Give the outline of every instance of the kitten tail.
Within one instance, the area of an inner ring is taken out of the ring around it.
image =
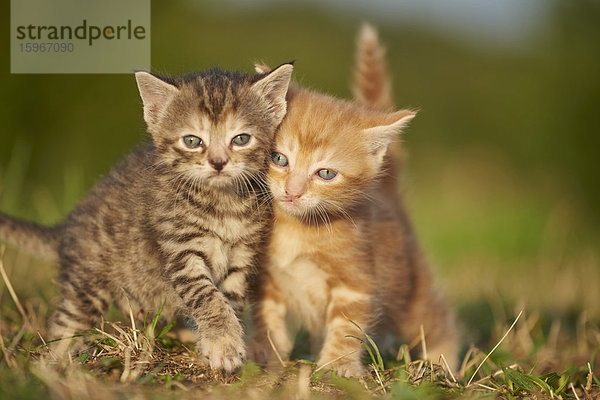
[[[368,23],[363,23],[357,38],[354,70],[353,74],[352,89],[356,101],[370,108],[388,112],[394,109],[392,81],[388,69],[386,58],[386,49],[379,41],[377,30]],[[388,197],[398,198],[399,173],[404,155],[397,146],[391,144],[388,148],[382,170],[386,172],[380,182],[381,187]]]
[[[5,242],[38,257],[56,262],[58,261],[58,250],[61,236],[62,226],[50,227],[41,226],[34,223],[17,219],[0,212],[0,240]]]
[[[383,111],[389,111],[394,108],[391,78],[388,71],[386,60],[386,51],[379,41],[377,31],[371,25],[364,23],[360,30],[357,40],[357,44],[353,76],[352,89],[355,99],[360,103],[368,107]]]

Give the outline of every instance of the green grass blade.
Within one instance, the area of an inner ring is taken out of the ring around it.
[[[176,324],[176,322],[174,321],[164,327],[163,328],[156,338],[159,338],[171,330]]]
[[[152,330],[152,332],[155,332],[157,323],[160,316],[166,303],[166,300],[164,300],[157,313],[152,320],[151,324]]]
[[[502,368],[504,372],[505,377],[511,381],[520,389],[524,390],[528,392],[535,392],[538,388],[548,393],[549,393],[553,390],[549,384],[538,377],[532,375],[526,374],[522,372],[508,368]]]
[[[370,336],[356,323],[350,319],[348,319],[351,323],[359,329],[364,335],[368,342],[373,348],[376,354],[376,357],[373,356],[373,354],[365,342],[361,340],[369,352],[374,365],[375,364],[378,368],[380,372],[385,370],[383,359],[381,355],[377,346]]]
[[[377,360],[377,364],[376,364],[378,367],[380,372],[384,371],[385,369],[383,359],[381,355],[377,346],[370,336],[365,333],[365,335],[367,339],[373,348],[376,354]]]
[[[350,337],[359,340],[363,345],[366,349],[371,359],[375,365],[376,361],[374,356],[366,341],[356,336],[352,335],[347,335],[344,337]]]

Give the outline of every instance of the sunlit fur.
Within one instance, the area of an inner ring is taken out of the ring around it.
[[[176,314],[192,320],[197,327],[197,353],[214,368],[230,371],[240,366],[246,354],[242,328],[238,314],[245,299],[249,276],[253,273],[272,221],[272,216],[264,181],[274,134],[286,111],[286,94],[292,70],[292,65],[284,65],[268,74],[250,75],[214,69],[180,78],[159,77],[146,72],[137,72],[136,77],[144,108],[144,116],[152,141],[132,152],[95,186],[61,225],[51,230],[0,215],[0,238],[59,259],[61,299],[50,326],[50,338],[68,338],[54,343],[53,354],[64,355],[71,344],[69,338],[78,332],[91,328],[113,302],[126,313],[131,309],[140,318],[164,305],[161,316],[171,318]],[[181,140],[189,134],[201,138],[204,145],[191,149]],[[251,135],[250,141],[242,147],[231,142],[234,137],[242,133]],[[49,237],[53,239],[45,245],[39,245]]]
[[[374,140],[364,130],[378,126],[388,125],[398,121],[405,117],[409,118],[414,114],[409,111],[388,114],[364,109],[354,104],[305,90],[297,90],[291,101],[296,107],[289,110],[289,117],[285,119],[279,131],[276,141],[275,151],[282,153],[288,158],[289,166],[283,168],[271,164],[269,174],[270,180],[278,183],[270,185],[274,199],[281,200],[285,195],[286,185],[303,183],[306,187],[305,193],[292,203],[288,202],[277,203],[283,210],[298,217],[308,223],[327,222],[323,218],[344,216],[353,206],[361,204],[367,194],[364,189],[372,183],[374,178],[380,174],[380,161],[374,154],[374,149],[364,141]],[[333,179],[327,181],[317,176],[317,171],[324,168],[339,172]]]
[[[380,187],[378,178],[386,173],[382,170],[383,158],[389,142],[376,134],[375,126],[395,126],[387,134],[396,135],[415,113],[407,110],[389,113],[367,109],[359,105],[297,88],[288,103],[289,111],[277,134],[274,151],[284,154],[290,159],[287,168],[271,164],[268,181],[273,195],[275,222],[268,249],[268,258],[256,300],[255,317],[256,332],[251,347],[253,356],[260,362],[269,362],[275,359],[274,352],[266,338],[270,336],[279,354],[286,358],[292,349],[293,338],[286,329],[286,318],[291,317],[308,330],[318,352],[318,364],[334,368],[340,375],[353,376],[366,372],[361,362],[363,344],[347,335],[364,336],[349,320],[379,338],[388,331],[410,342],[419,335],[419,326],[423,324],[428,344],[432,347],[435,358],[442,352],[452,364],[456,359],[455,339],[450,315],[433,290],[426,263],[404,209]],[[314,173],[321,168],[336,170],[339,174],[329,182],[319,179]]]
[[[161,154],[161,162],[169,165],[171,169],[201,185],[208,185],[218,188],[225,188],[233,184],[247,185],[265,170],[265,149],[270,148],[272,137],[263,133],[273,131],[279,118],[270,118],[271,113],[268,102],[260,98],[261,94],[252,88],[250,79],[246,78],[247,83],[242,79],[230,79],[237,74],[228,71],[224,76],[212,75],[209,71],[202,80],[192,76],[174,82],[178,89],[173,95],[160,120],[155,123],[149,122],[149,131],[153,136],[157,152]],[[185,146],[182,139],[188,135],[192,135],[202,139],[202,145],[195,149],[190,149]],[[233,138],[241,134],[249,134],[251,138],[247,144],[239,146],[232,143]],[[216,158],[225,162],[222,171],[217,171],[209,162],[211,158]]]

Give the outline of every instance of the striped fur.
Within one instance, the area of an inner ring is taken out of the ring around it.
[[[38,225],[32,222],[20,220],[0,212],[0,239],[18,248],[23,249],[32,254],[51,261],[58,261],[58,252],[59,240],[62,230],[62,226],[46,227]]]
[[[366,371],[361,363],[363,344],[348,335],[363,336],[349,319],[380,339],[386,333],[391,333],[409,342],[418,337],[420,324],[424,326],[429,353],[434,362],[442,352],[454,366],[457,360],[456,338],[450,313],[433,289],[426,262],[404,209],[394,196],[390,197],[380,178],[385,153],[391,140],[415,114],[407,110],[388,113],[371,109],[302,89],[297,89],[288,101],[289,110],[276,136],[275,151],[286,156],[289,164],[284,167],[271,163],[269,180],[274,202],[274,225],[268,246],[266,268],[260,275],[254,310],[255,334],[250,347],[252,356],[261,363],[276,361],[268,336],[281,356],[288,357],[293,346],[293,339],[286,325],[286,319],[290,317],[309,331],[312,343],[320,349],[317,360],[318,365],[327,365],[346,377],[360,375]],[[321,169],[335,170],[337,174],[332,180],[322,180],[316,173]]]
[[[145,72],[135,73],[144,105],[144,117],[153,141],[137,149],[111,171],[76,208],[65,221],[57,248],[60,265],[61,300],[49,329],[53,338],[66,337],[93,325],[112,302],[122,306],[132,303],[135,312],[155,311],[166,300],[165,316],[176,314],[194,319],[197,326],[199,352],[214,367],[230,371],[240,366],[245,356],[242,327],[236,313],[246,296],[248,277],[253,273],[266,235],[270,228],[272,217],[263,179],[275,131],[286,112],[285,98],[292,68],[288,63],[270,73],[252,76],[215,69],[178,79],[158,77]],[[199,148],[189,149],[181,138],[187,135],[195,135],[204,142]],[[237,146],[231,140],[241,133],[252,135],[247,145]],[[70,343],[62,340],[56,349],[62,354]],[[219,168],[215,167],[215,156],[219,161]]]

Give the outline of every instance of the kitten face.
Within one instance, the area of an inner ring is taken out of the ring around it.
[[[299,89],[289,102],[289,111],[277,134],[269,174],[270,187],[276,204],[286,212],[306,221],[324,222],[327,215],[344,214],[348,208],[363,198],[365,188],[379,175],[383,157],[392,138],[414,116],[414,112],[404,111],[388,114],[368,110],[351,103]]]
[[[250,76],[217,70],[210,71],[178,80],[157,77],[147,73],[138,72],[136,76],[144,104],[144,117],[162,162],[170,166],[174,172],[196,182],[215,187],[226,187],[250,181],[260,175],[267,165],[267,150],[271,145],[275,131],[286,111],[285,97],[293,66],[286,64],[266,75]]]
[[[224,109],[219,119],[212,119],[207,114],[197,111],[199,105],[191,99],[176,99],[172,106],[181,117],[170,119],[171,127],[163,130],[155,142],[163,160],[171,165],[175,171],[191,178],[213,186],[226,186],[231,184],[234,179],[241,179],[245,176],[253,176],[264,169],[264,149],[269,147],[273,136],[274,128],[270,126],[267,114],[261,118],[249,118],[248,110]]]

